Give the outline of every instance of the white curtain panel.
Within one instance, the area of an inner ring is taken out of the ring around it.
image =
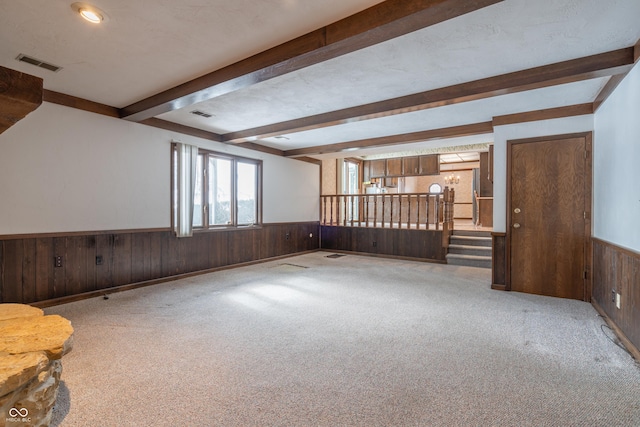
[[[196,177],[196,164],[198,153],[198,147],[182,143],[177,143],[177,192],[178,202],[177,206],[175,230],[177,237],[188,237],[192,236],[193,229],[194,197]]]

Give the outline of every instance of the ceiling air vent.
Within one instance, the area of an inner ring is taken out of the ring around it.
[[[51,64],[29,56],[20,53],[16,59],[19,61],[31,64],[50,71],[56,72],[62,69],[62,67]]]
[[[214,115],[198,110],[193,110],[195,111],[191,111],[191,115],[192,114],[200,116],[207,118],[210,118]]]

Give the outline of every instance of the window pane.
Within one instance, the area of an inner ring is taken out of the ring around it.
[[[203,168],[203,155],[198,155],[196,165],[196,177],[194,197],[193,227],[201,227],[204,225],[203,222],[203,178],[202,174]]]
[[[253,224],[257,223],[257,164],[237,162],[237,198],[238,220],[238,224]]]
[[[208,173],[209,179],[209,191],[208,195],[209,205],[209,225],[227,225],[232,224],[231,199],[232,191],[232,161],[228,159],[209,157]]]

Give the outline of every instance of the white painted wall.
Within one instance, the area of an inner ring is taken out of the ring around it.
[[[507,156],[506,151],[507,141],[511,140],[582,132],[593,131],[593,114],[574,117],[494,127],[494,205],[493,209],[494,219],[493,227],[495,232],[506,232],[506,183],[507,177],[506,164]]]
[[[640,67],[636,64],[634,68],[595,114],[594,181],[594,237],[640,252],[640,169],[638,165],[640,161]]]
[[[235,147],[48,103],[44,103],[41,107],[0,135],[0,235],[57,232],[115,230],[170,227],[170,144],[173,139],[212,150],[263,160],[263,219],[265,223],[276,222],[318,221],[319,199],[319,169],[316,165]]]

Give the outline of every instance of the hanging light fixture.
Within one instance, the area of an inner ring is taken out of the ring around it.
[[[453,174],[449,174],[451,175],[445,176],[445,184],[458,184],[460,180],[460,176],[454,176]]]

